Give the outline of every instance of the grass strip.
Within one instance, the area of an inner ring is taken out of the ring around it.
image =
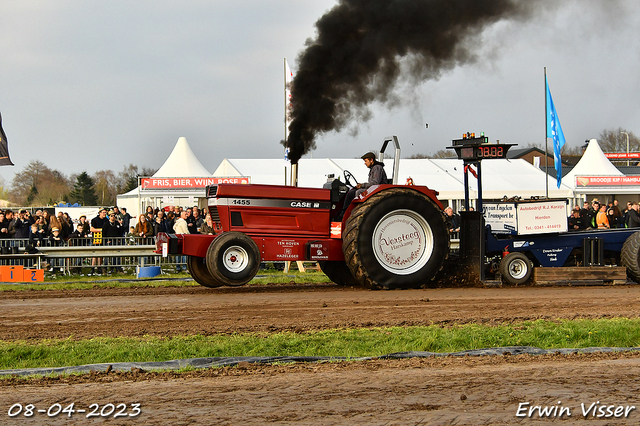
[[[463,325],[444,328],[438,326],[327,330],[304,333],[251,334],[178,336],[170,338],[153,337],[137,338],[97,338],[79,341],[69,340],[46,340],[35,344],[24,342],[0,342],[0,369],[72,366],[95,363],[160,361],[200,357],[254,356],[340,356],[349,357],[374,356],[397,352],[417,351],[448,352],[494,347],[517,346],[532,346],[544,349],[598,347],[640,347],[640,319],[617,319],[548,321],[540,320],[500,326]]]
[[[170,278],[189,278],[189,281],[169,280],[136,280],[136,276],[131,274],[117,274],[109,276],[63,276],[47,277],[45,282],[40,284],[0,284],[0,291],[21,291],[34,290],[38,291],[49,290],[81,290],[103,288],[163,287],[181,287],[192,286],[201,287],[197,282],[191,280],[189,273],[169,273]],[[304,273],[297,271],[290,271],[286,274],[274,269],[260,270],[257,275],[250,283],[255,284],[262,284],[277,283],[281,284],[292,283],[325,283],[330,281],[325,274],[319,271],[308,271]],[[121,283],[117,280],[133,280]]]

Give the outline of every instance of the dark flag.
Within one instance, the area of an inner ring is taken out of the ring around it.
[[[0,166],[9,165],[15,165],[11,161],[9,156],[8,147],[8,143],[5,132],[2,127],[2,118],[0,113]]]

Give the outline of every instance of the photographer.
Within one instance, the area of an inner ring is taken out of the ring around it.
[[[19,239],[28,239],[30,232],[30,226],[31,224],[27,216],[27,211],[23,209],[18,214],[15,218],[10,226],[10,233],[11,231],[11,227],[14,231],[14,238]]]

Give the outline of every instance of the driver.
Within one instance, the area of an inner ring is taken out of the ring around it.
[[[360,195],[373,185],[386,184],[388,179],[384,167],[384,163],[377,161],[374,152],[368,152],[361,157],[367,168],[369,168],[368,183],[359,183],[354,187],[349,190],[345,198],[343,207],[339,214],[335,218],[336,221],[341,221],[345,212],[354,198]]]

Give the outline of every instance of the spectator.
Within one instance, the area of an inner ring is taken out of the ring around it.
[[[130,228],[130,221],[132,217],[131,216],[127,211],[126,208],[123,207],[120,209],[122,213],[122,222],[123,232]]]
[[[154,220],[153,225],[153,229],[154,235],[158,235],[160,232],[167,233],[165,221],[163,219],[159,214]]]
[[[57,216],[58,221],[60,224],[60,232],[61,236],[65,241],[68,240],[69,236],[72,232],[73,231],[72,224],[69,223],[63,212],[59,212]]]
[[[4,212],[0,212],[0,238],[1,238],[5,239],[10,237],[9,234],[9,229],[10,222],[7,220]]]
[[[629,213],[627,221],[627,227],[629,228],[633,228],[640,227],[640,214],[638,213],[639,207],[637,202],[633,202],[630,211],[629,209]]]
[[[130,227],[129,231],[125,236],[127,240],[127,244],[130,245],[134,245],[136,244],[135,233],[135,229],[134,227]]]
[[[190,234],[196,234],[198,233],[197,228],[195,221],[195,219],[191,208],[187,208],[186,211],[187,214],[186,221],[189,231]]]
[[[610,228],[619,228],[622,222],[622,215],[619,209],[616,205],[613,205],[607,209],[607,217],[609,222]]]
[[[55,247],[64,245],[64,240],[62,239],[60,229],[56,227],[55,227],[51,229],[51,234],[49,237],[49,245]]]
[[[47,227],[47,231],[49,231],[48,226],[49,226],[50,216],[49,212],[46,210],[45,209],[42,213],[42,217],[44,218],[44,222],[46,223]]]
[[[201,233],[201,228],[205,223],[205,218],[201,216],[200,211],[197,207],[194,207],[192,212],[194,219],[197,233]]]
[[[107,215],[107,211],[105,208],[101,208],[97,216],[92,219],[90,223],[90,230],[92,234],[93,240],[93,245],[103,245],[103,240],[102,229],[105,224],[108,220]],[[101,270],[99,267],[102,266],[103,261],[102,258],[97,258],[93,257],[92,260],[92,267],[91,274],[97,273],[100,274]],[[96,271],[96,266],[98,268]]]
[[[151,224],[146,220],[146,216],[142,213],[139,217],[138,223],[135,226],[135,233],[136,237],[146,238],[153,236],[153,229]]]
[[[6,210],[5,211],[5,219],[9,224],[7,228],[8,238],[14,238],[16,231],[16,230],[13,225],[14,223],[14,214],[12,210],[8,209]]]
[[[39,232],[38,226],[35,222],[34,224],[32,224],[30,228],[29,243],[32,247],[42,247],[44,244],[44,238],[43,233]]]
[[[83,241],[82,240],[87,238],[87,234],[84,230],[84,225],[78,222],[76,230],[72,232],[69,236],[69,241],[68,241],[70,246],[81,246],[88,245]]]
[[[609,222],[607,216],[607,206],[608,205],[605,204],[601,205],[597,214],[596,219],[597,228],[599,229],[603,229],[610,228]]]
[[[90,230],[90,225],[85,215],[81,215],[79,218],[79,224],[82,225],[83,230],[84,234],[88,236],[88,235],[91,231]]]
[[[176,220],[174,225],[173,228],[175,234],[190,234],[189,229],[187,223],[187,219],[188,215],[187,211],[182,211],[180,217]]]
[[[573,210],[571,215],[568,219],[568,227],[569,231],[575,231],[585,229],[583,221],[578,207],[578,210]]]
[[[57,217],[53,215],[52,214],[49,218],[48,226],[48,230],[51,235],[53,232],[53,228],[57,228],[60,232],[62,229],[62,225]]]
[[[107,245],[115,245],[119,244],[118,238],[122,238],[123,233],[121,228],[121,224],[116,220],[116,216],[114,211],[109,211],[108,216],[108,221],[105,222],[102,229],[103,238]]]
[[[118,245],[123,234],[120,223],[116,219],[115,211],[109,211],[108,216],[108,221],[103,225],[102,232],[105,245]],[[119,257],[112,257],[114,258],[105,259],[110,266],[108,272],[116,272],[121,271],[120,265],[121,263]]]
[[[216,232],[211,215],[207,214],[205,223],[202,226],[200,232],[201,234],[210,235],[214,235],[217,233]]]
[[[622,228],[626,228],[627,226],[629,211],[630,210],[632,206],[632,202],[628,201],[626,204],[626,208],[623,210],[621,219],[620,220],[620,227]]]
[[[450,207],[446,207],[444,211],[446,215],[446,220],[449,231],[450,232],[459,232],[460,230],[460,217],[458,214],[454,214],[453,209],[449,206]]]
[[[171,211],[169,211],[166,216],[165,221],[165,230],[166,228],[168,233],[174,233],[174,229],[175,217],[174,213]]]
[[[26,210],[20,210],[17,217],[13,221],[12,226],[15,231],[15,238],[22,239],[28,239],[30,232],[30,224],[26,216],[27,212]]]
[[[43,216],[37,216],[35,225],[36,224],[38,228],[38,235],[42,238],[48,238],[49,233],[47,229],[47,225]]]

